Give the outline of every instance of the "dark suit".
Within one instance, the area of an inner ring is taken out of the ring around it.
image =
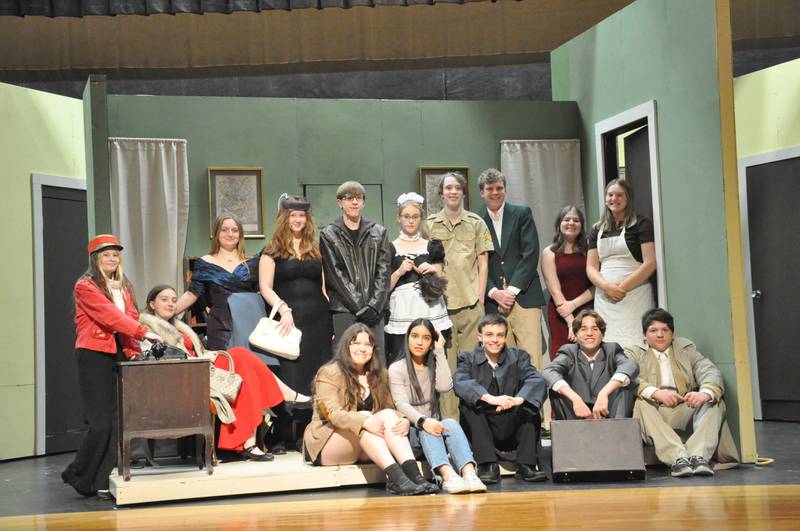
[[[530,207],[513,205],[506,202],[504,206],[501,234],[499,241],[491,217],[485,205],[479,213],[489,228],[495,251],[489,255],[486,307],[486,313],[498,313],[498,305],[488,294],[494,288],[502,290],[512,286],[520,290],[516,297],[515,305],[507,316],[511,326],[509,332],[510,345],[522,348],[531,354],[532,363],[541,370],[541,308],[545,302],[537,269],[539,258],[539,244],[537,232]]]
[[[533,465],[537,464],[540,420],[540,409],[545,398],[546,386],[543,378],[530,363],[530,355],[523,350],[508,347],[499,355],[497,368],[493,370],[486,357],[483,348],[479,346],[473,352],[461,352],[453,379],[455,393],[460,399],[460,411],[462,422],[469,437],[478,464],[497,462],[496,449],[506,450],[517,449],[517,463]],[[479,398],[488,393],[496,396],[505,395],[523,398],[523,405],[497,413],[494,407]]]
[[[577,393],[587,406],[591,409],[597,398],[598,393],[611,379],[617,373],[627,376],[629,381],[627,386],[619,388],[609,395],[609,418],[627,418],[631,417],[634,395],[630,382],[635,382],[639,372],[638,365],[627,357],[619,344],[611,342],[603,342],[596,355],[593,370],[587,358],[581,353],[578,344],[567,344],[560,347],[554,360],[547,365],[542,374],[547,383],[548,388],[552,388],[558,381],[563,380]],[[550,390],[550,398],[556,418],[560,420],[577,418],[573,410],[571,401],[557,392]]]

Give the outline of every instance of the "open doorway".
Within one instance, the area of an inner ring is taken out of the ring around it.
[[[599,206],[601,212],[604,207],[604,190],[607,183],[615,178],[624,178],[629,182],[634,192],[634,211],[653,220],[657,268],[650,280],[653,283],[657,306],[667,309],[667,302],[665,278],[663,267],[664,261],[659,180],[656,111],[655,101],[652,100],[595,124],[595,140],[597,159],[597,183]]]

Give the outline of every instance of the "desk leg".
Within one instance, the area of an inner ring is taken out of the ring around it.
[[[130,446],[131,442],[129,438],[125,437],[122,441],[121,462],[117,465],[121,467],[121,472],[124,481],[130,481]]]

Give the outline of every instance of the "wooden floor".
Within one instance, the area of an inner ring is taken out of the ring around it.
[[[460,495],[435,495],[420,497],[386,497],[334,500],[144,508],[99,512],[38,515],[0,518],[0,529],[310,529],[316,530],[414,529],[442,531],[455,528],[500,530],[561,528],[570,529],[663,529],[667,530],[700,529],[707,531],[722,529],[800,529],[800,485],[764,485],[695,487],[687,480],[687,487],[605,489]]]

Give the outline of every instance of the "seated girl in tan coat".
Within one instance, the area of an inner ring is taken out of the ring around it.
[[[421,476],[408,439],[409,421],[394,409],[388,382],[388,375],[380,360],[372,332],[365,324],[356,323],[347,328],[341,337],[333,360],[320,368],[314,381],[315,401],[312,420],[304,432],[304,446],[307,459],[315,465],[341,465],[372,460],[383,469],[387,477],[386,490],[392,494],[410,495],[434,492],[438,489]]]

